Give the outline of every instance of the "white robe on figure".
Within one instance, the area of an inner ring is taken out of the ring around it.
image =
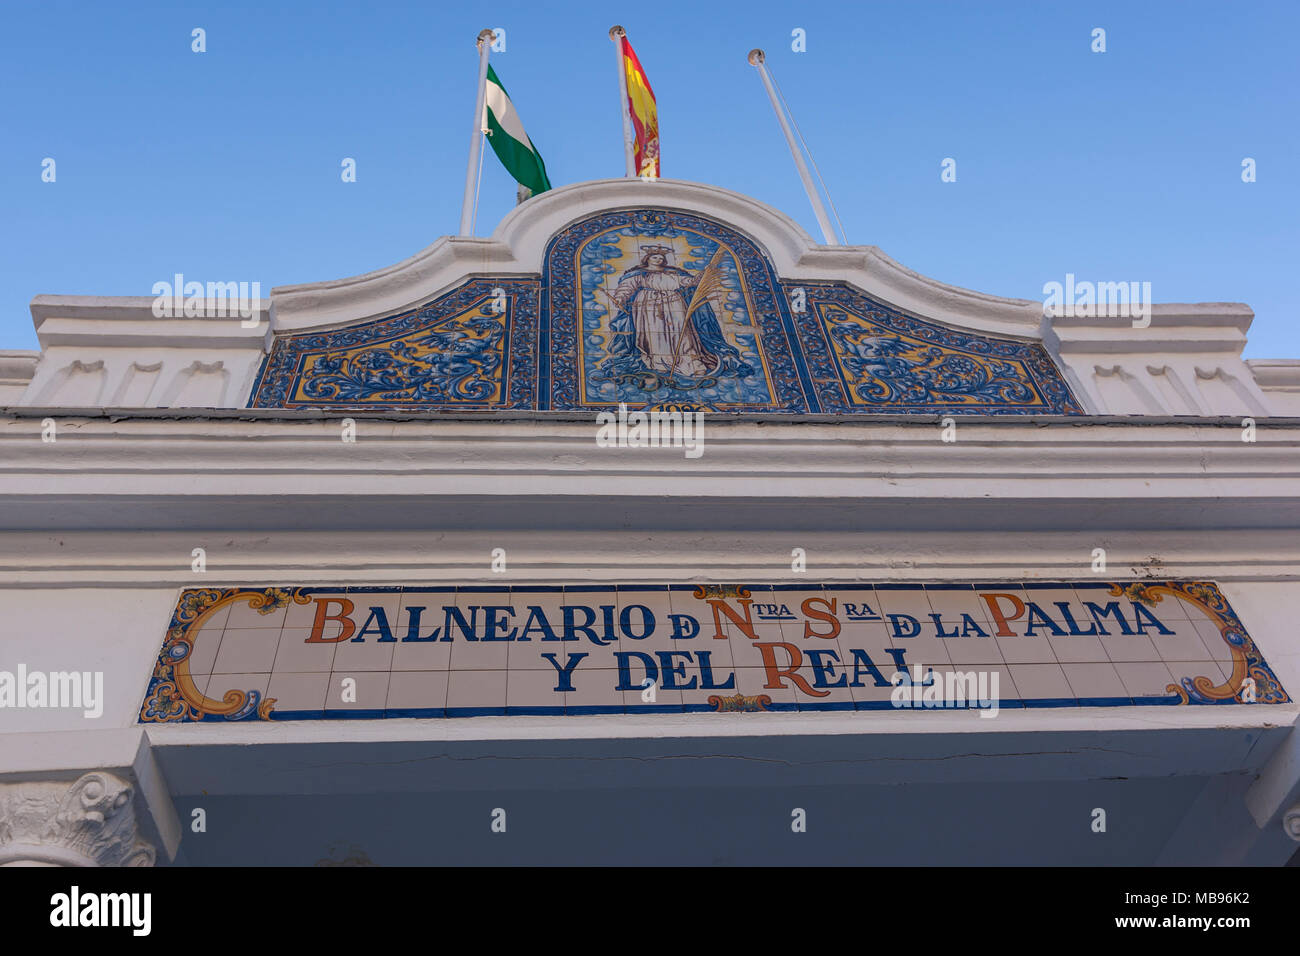
[[[612,295],[620,307],[629,311],[635,330],[635,342],[644,364],[655,372],[698,378],[710,372],[711,364],[704,351],[693,323],[687,319],[686,311],[689,301],[682,287],[687,278],[675,272],[648,270],[623,278]]]

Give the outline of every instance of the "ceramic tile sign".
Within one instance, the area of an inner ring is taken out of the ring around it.
[[[671,209],[643,208],[595,212],[565,226],[547,242],[541,276],[479,275],[399,314],[323,330],[277,332],[252,390],[250,408],[471,412],[517,410],[600,412],[625,403],[636,409],[770,415],[834,414],[1078,415],[1084,412],[1043,344],[956,328],[908,315],[840,280],[782,280],[761,248],[741,231],[707,217]]]
[[[191,589],[179,599],[139,715],[142,722],[398,718],[671,713],[759,714],[782,711],[906,711],[918,720],[928,711],[962,708],[990,717],[1009,707],[1246,704],[1285,703],[1289,698],[1215,583],[1146,581],[1138,583],[853,584],[797,585],[618,585]]]

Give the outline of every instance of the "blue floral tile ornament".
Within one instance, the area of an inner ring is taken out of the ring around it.
[[[397,409],[528,409],[537,407],[537,328],[538,279],[502,278],[475,279],[425,305],[395,316],[331,331],[278,335],[259,375],[249,406],[260,408]]]
[[[801,282],[806,310],[797,318],[804,355],[818,383],[823,409],[832,412],[979,414],[1079,414],[1083,413],[1046,350],[1040,344],[976,334],[913,318],[882,305],[848,285],[828,282]]]
[[[1053,361],[1041,344],[955,329],[902,314],[841,281],[783,282],[753,240],[712,218],[672,210],[645,208],[597,213],[569,225],[549,240],[541,278],[476,278],[430,302],[396,316],[336,330],[278,335],[254,388],[250,407],[285,408],[452,410],[526,409],[594,412],[618,407],[758,414],[1083,414]]]

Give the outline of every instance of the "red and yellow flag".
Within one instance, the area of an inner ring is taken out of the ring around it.
[[[637,175],[658,178],[660,174],[660,154],[656,102],[654,94],[644,71],[625,34],[620,38],[630,117],[636,135],[634,159]]]

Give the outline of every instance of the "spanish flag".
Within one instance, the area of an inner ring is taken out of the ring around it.
[[[648,79],[627,37],[623,34],[620,38],[623,68],[625,73],[629,115],[635,132],[635,167],[637,175],[658,178],[660,174],[660,155],[656,100]]]

